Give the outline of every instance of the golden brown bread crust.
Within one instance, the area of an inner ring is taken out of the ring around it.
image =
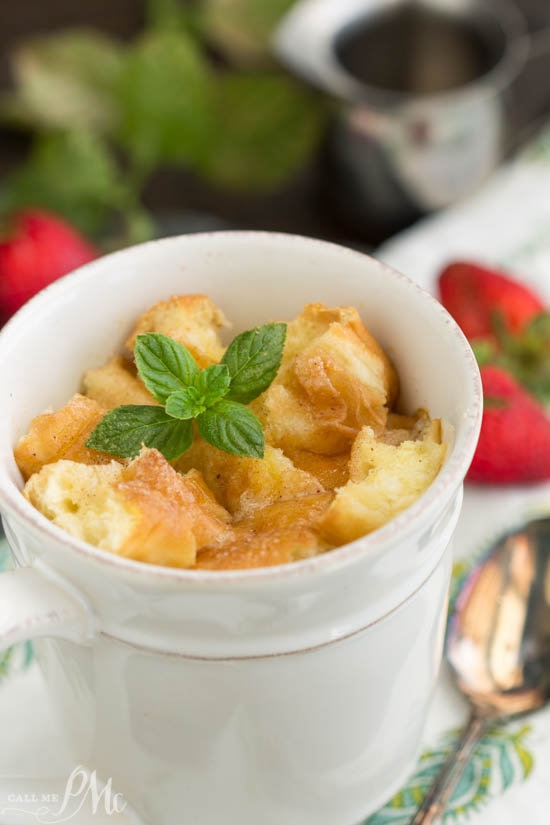
[[[133,362],[121,356],[115,356],[102,367],[88,370],[84,373],[83,380],[84,395],[96,401],[105,411],[128,404],[141,405],[157,405],[157,401],[149,392],[138,375]]]
[[[213,492],[218,501],[237,518],[241,518],[258,508],[266,506],[275,502],[324,491],[317,478],[295,467],[291,461],[280,450],[266,445],[264,459],[245,458],[223,452],[204,441],[197,435],[191,448],[173,464],[181,473],[193,468],[200,470],[208,486]]]
[[[235,522],[236,526],[258,533],[268,531],[274,531],[294,527],[306,527],[312,530],[316,529],[322,517],[334,498],[334,494],[330,492],[311,494],[275,503],[255,510],[244,518]]]
[[[333,493],[318,493],[275,503],[255,510],[246,517],[234,524],[233,536],[220,542],[215,546],[207,546],[198,551],[196,565],[197,569],[238,569],[277,565],[310,557],[328,549],[327,542],[318,536],[318,524],[333,499]]]
[[[113,462],[104,466],[87,466],[76,462],[63,460],[44,467],[27,482],[23,493],[44,515],[73,535],[110,552],[140,561],[168,566],[187,567],[194,563],[197,549],[206,544],[214,546],[233,537],[229,514],[214,500],[197,471],[185,476],[180,476],[156,450],[144,449],[140,455],[126,466]]]
[[[219,336],[219,328],[230,325],[221,310],[205,295],[190,295],[174,296],[167,301],[160,301],[140,316],[136,326],[126,342],[126,347],[133,353],[136,335],[151,332],[158,332],[175,339],[186,346],[195,358],[200,368],[219,362],[223,355],[224,349]]]
[[[327,456],[314,453],[310,451],[295,449],[285,453],[297,468],[316,478],[325,490],[332,490],[345,484],[349,478],[349,463],[351,452],[347,451],[340,454]]]
[[[40,415],[32,420],[28,433],[21,438],[14,449],[15,460],[25,480],[44,466],[60,459],[67,459],[87,464],[102,464],[111,462],[113,457],[95,450],[87,449],[85,444],[90,434],[102,418],[105,412],[96,401],[76,393],[61,409]]]
[[[197,547],[217,541],[227,536],[231,519],[230,514],[218,504],[198,470],[192,469],[185,475],[179,474],[156,449],[143,449],[141,454],[123,470],[118,488],[129,501],[137,499],[145,502],[151,491],[156,492],[174,508],[186,513],[191,520],[193,532],[197,543]]]
[[[246,569],[278,565],[288,563],[316,555],[322,547],[319,538],[311,531],[302,527],[293,527],[264,532],[259,534],[237,531],[234,541],[214,547],[205,547],[198,552],[194,569],[211,570],[227,570]]]
[[[397,376],[388,358],[361,321],[354,307],[329,308],[321,304],[305,305],[303,312],[288,325],[287,340],[280,370],[271,387],[251,405],[264,426],[267,441],[287,452],[298,449],[325,455],[334,455],[347,452],[361,427],[368,425],[377,433],[383,432],[388,411],[398,392]]]

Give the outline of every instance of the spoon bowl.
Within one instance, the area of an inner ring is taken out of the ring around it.
[[[509,716],[533,710],[542,705],[550,694],[550,517],[534,521],[502,537],[484,560],[469,574],[458,599],[450,622],[447,645],[447,657],[455,674],[459,686],[473,704],[486,714],[494,716]]]
[[[410,825],[427,825],[439,819],[474,748],[492,722],[539,709],[550,696],[550,517],[533,520],[499,538],[486,556],[468,575],[462,587],[449,622],[446,654],[459,687],[471,703],[472,710],[468,724]]]

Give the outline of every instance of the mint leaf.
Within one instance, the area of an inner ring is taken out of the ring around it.
[[[265,390],[276,375],[281,360],[286,334],[286,323],[271,323],[243,333],[232,342],[225,356],[226,363],[212,365],[200,371],[193,357],[183,345],[160,333],[137,335],[134,351],[139,374],[156,399],[166,407],[126,405],[108,412],[86,441],[88,447],[123,457],[131,457],[138,454],[142,444],[159,449],[169,461],[177,458],[191,445],[194,433],[192,419],[196,420],[199,432],[204,440],[223,451],[241,456],[263,459],[265,442],[261,423],[247,406],[234,399],[252,399]],[[228,393],[234,394],[233,398],[226,398]]]
[[[193,438],[193,426],[191,421],[181,421],[169,416],[162,407],[142,405],[125,405],[108,412],[93,431],[86,442],[87,447],[121,457],[134,457],[139,454],[142,445],[158,449],[168,461],[176,459],[191,446]]]
[[[244,403],[248,403],[266,390],[275,378],[281,362],[286,335],[286,323],[270,323],[245,332],[237,336],[232,342],[223,357],[222,363],[227,365],[231,378],[231,384],[227,398]]]
[[[199,373],[199,369],[191,353],[180,343],[160,333],[150,333],[143,335],[137,335],[134,354],[139,374],[148,389],[159,403],[165,403],[170,395],[193,384]]]
[[[192,386],[180,390],[170,395],[166,402],[166,410],[169,415],[181,419],[195,418],[224,397],[230,386],[230,377],[228,368],[224,365],[213,365],[202,370],[195,378]]]
[[[181,420],[193,419],[205,411],[206,407],[202,402],[199,391],[193,386],[174,392],[166,401],[166,411],[168,415]]]
[[[228,453],[254,458],[263,458],[265,446],[264,436],[260,422],[252,412],[245,406],[236,402],[223,399],[198,416],[197,421],[198,430],[203,439],[215,447]]]
[[[210,366],[202,370],[193,382],[193,386],[197,389],[202,403],[204,404],[205,408],[210,406],[225,396],[230,388],[231,378],[228,367],[223,363]]]

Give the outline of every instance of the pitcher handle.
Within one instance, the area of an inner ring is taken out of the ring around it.
[[[94,614],[81,596],[70,586],[44,567],[39,562],[31,566],[0,573],[0,650],[30,639],[47,636],[69,640],[81,644],[90,644],[96,636],[96,623]]]

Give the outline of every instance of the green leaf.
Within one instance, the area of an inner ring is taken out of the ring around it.
[[[527,778],[531,773],[534,766],[534,759],[531,753],[527,751],[523,744],[523,740],[526,735],[531,732],[531,726],[524,726],[513,735],[513,745],[522,766],[524,778]]]
[[[269,40],[274,27],[283,15],[296,0],[202,0],[202,25],[204,36],[235,61],[245,64],[269,56]]]
[[[287,326],[283,323],[270,323],[245,332],[239,335],[234,339],[224,355],[222,363],[227,365],[231,378],[231,384],[228,395],[230,399],[244,403],[248,403],[266,390],[275,378],[281,362],[286,335]]]
[[[260,422],[252,412],[245,406],[236,402],[224,399],[208,409],[197,418],[197,424],[199,432],[203,439],[217,448],[229,453],[254,458],[263,458],[265,446],[264,436]]]
[[[147,0],[146,7],[147,24],[148,28],[166,30],[173,32],[181,30],[198,38],[202,36],[202,14],[199,4],[190,5],[180,0]]]
[[[230,377],[228,368],[224,365],[212,365],[198,373],[193,380],[193,385],[172,394],[166,401],[166,410],[169,415],[181,419],[195,418],[221,399],[226,395],[230,385]]]
[[[227,395],[231,382],[231,377],[228,367],[223,363],[210,366],[201,371],[194,381],[194,386],[197,390],[202,403],[206,407],[210,406]]]
[[[508,743],[503,743],[498,749],[500,775],[501,773],[503,791],[504,790],[508,789],[515,779],[515,773],[514,766],[512,762]]]
[[[124,227],[120,237],[114,239],[114,248],[119,248],[144,242],[155,238],[157,234],[157,228],[154,220],[151,214],[140,203],[130,204],[123,209],[123,215]]]
[[[206,178],[219,186],[237,190],[262,191],[280,187],[303,167],[317,149],[326,121],[326,107],[322,100],[282,74],[270,73],[252,74],[227,72],[219,76],[216,84],[215,123],[212,138],[199,161],[199,169]]]
[[[534,395],[544,404],[550,404],[550,314],[542,313],[537,316],[519,333],[512,333],[506,327],[501,316],[494,312],[492,319],[493,324],[498,340],[498,348],[490,362],[509,372],[530,392]]]
[[[182,420],[193,419],[205,411],[206,407],[201,401],[200,395],[197,389],[193,386],[174,392],[166,401],[166,412],[173,417]]]
[[[139,374],[148,389],[159,403],[165,403],[170,395],[193,384],[199,373],[199,369],[191,353],[180,343],[160,333],[150,333],[143,335],[137,335],[134,354]]]
[[[124,200],[125,193],[120,174],[103,139],[83,128],[71,131],[50,134],[37,138],[27,163],[3,183],[3,204],[6,211],[31,204],[49,209],[65,217],[85,233],[92,236],[101,233],[114,209],[118,208]]]
[[[176,459],[191,446],[193,438],[193,426],[191,421],[180,421],[169,416],[162,407],[141,405],[125,405],[108,412],[93,431],[86,443],[87,447],[121,457],[133,457],[139,454],[142,445],[158,449],[168,461]]]
[[[484,409],[506,409],[509,405],[509,400],[507,399],[495,396],[484,395],[483,403]]]
[[[211,130],[211,79],[207,63],[194,41],[182,31],[174,32],[162,29],[148,33],[130,52],[118,86],[118,98],[121,109],[121,122],[118,135],[137,167],[147,172],[156,165],[165,161],[193,162],[202,155],[204,146],[209,142]]]
[[[102,132],[111,132],[118,120],[119,114],[114,92],[123,64],[123,48],[113,40],[95,30],[73,29],[50,35],[32,38],[20,45],[11,56],[11,68],[16,87],[15,92],[3,99],[3,115],[24,125],[40,129],[85,127]]]
[[[496,347],[494,342],[490,339],[479,338],[479,339],[469,341],[479,366],[481,367],[490,363],[496,354]]]

